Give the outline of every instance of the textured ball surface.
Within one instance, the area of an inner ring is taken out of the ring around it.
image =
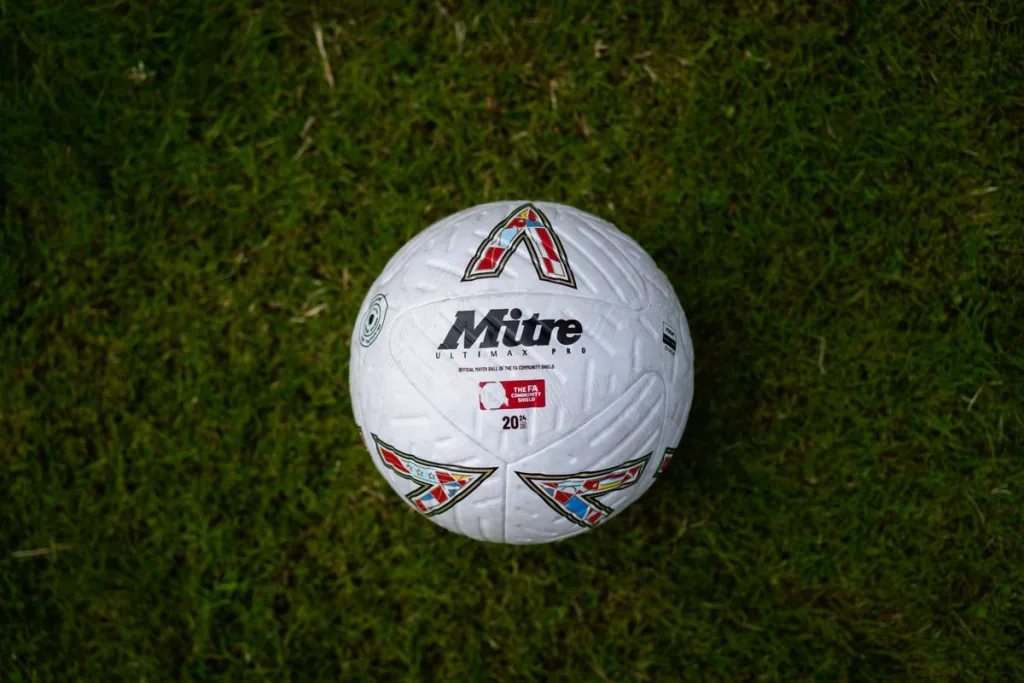
[[[604,523],[642,495],[663,472],[681,438],[693,396],[693,351],[685,315],[668,279],[637,243],[604,220],[564,205],[507,201],[481,205],[455,214],[423,230],[393,257],[365,297],[353,335],[350,381],[355,418],[377,469],[406,503],[441,526],[476,539],[508,543],[543,543],[572,536]]]

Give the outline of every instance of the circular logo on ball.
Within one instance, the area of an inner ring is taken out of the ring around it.
[[[479,399],[481,408],[488,410],[494,410],[499,409],[505,406],[508,400],[506,390],[500,382],[482,382],[480,385]]]
[[[367,311],[360,329],[359,342],[364,347],[369,347],[377,338],[383,326],[387,310],[387,302],[386,298],[383,294],[379,294],[373,298]]]

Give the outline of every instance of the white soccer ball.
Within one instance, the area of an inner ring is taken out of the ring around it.
[[[447,529],[480,540],[517,544],[549,542],[570,537],[602,524],[640,497],[664,470],[682,436],[693,392],[693,352],[686,317],[669,281],[639,245],[608,222],[566,205],[507,201],[482,205],[454,214],[421,232],[394,256],[373,285],[360,310],[352,340],[350,383],[355,418],[376,467],[407,505]]]

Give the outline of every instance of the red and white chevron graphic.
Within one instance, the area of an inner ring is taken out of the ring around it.
[[[479,246],[464,274],[463,281],[499,277],[511,256],[521,244],[525,243],[538,276],[541,280],[576,288],[575,279],[567,259],[563,245],[545,215],[532,204],[524,204],[516,209],[499,223]]]

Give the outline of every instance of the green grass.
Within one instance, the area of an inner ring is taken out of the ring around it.
[[[465,3],[327,3],[316,9],[289,2],[53,3],[0,1],[0,521],[0,676],[5,680],[747,681],[1024,681],[1024,12],[1016,2],[738,0],[730,3],[562,3],[558,10]],[[682,447],[665,480],[606,527],[559,545],[522,548],[480,544],[442,531],[400,504],[360,446],[347,395],[348,345],[357,308],[368,286],[400,244],[434,220],[476,203],[507,198],[561,201],[604,216],[638,239],[669,275],[690,319],[697,355],[696,400]],[[335,86],[329,87],[313,34],[320,24]]]

